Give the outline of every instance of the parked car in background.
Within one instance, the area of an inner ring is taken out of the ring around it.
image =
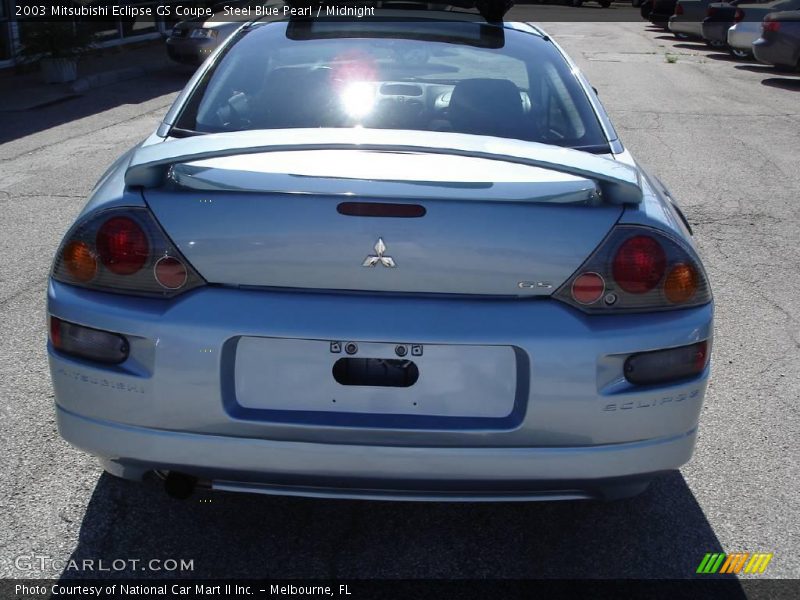
[[[668,25],[669,28],[677,37],[702,38],[702,22],[705,17],[710,0],[678,0],[675,9],[675,13],[669,18]]]
[[[702,23],[702,37],[710,47],[718,47],[722,48],[727,47],[727,41],[728,29],[735,24],[736,7],[740,4],[754,4],[758,3],[763,4],[769,0],[734,0],[731,2],[714,2],[708,5],[705,18]],[[734,53],[739,57],[746,58],[746,52],[743,56],[739,50]]]
[[[778,11],[791,11],[800,9],[800,0],[778,0],[778,1],[762,4],[741,4],[736,8],[735,19],[736,23],[728,30],[727,41],[732,53],[739,58],[746,57],[752,57],[753,53],[752,45],[761,35],[761,22],[767,14]]]
[[[252,1],[233,0],[212,6],[213,15],[209,18],[193,19],[179,22],[174,26],[166,40],[167,51],[169,58],[176,62],[193,66],[198,66],[238,28],[245,22],[252,19],[253,15],[227,15],[224,8],[240,9],[271,4],[278,6],[283,6],[283,2],[260,0]]]
[[[653,23],[668,29],[667,25],[670,17],[674,14],[677,2],[677,0],[653,0],[651,9],[648,16],[649,20]]]
[[[781,11],[768,14],[762,22],[762,33],[760,38],[753,43],[754,57],[761,62],[781,68],[800,70],[800,10],[794,11]]]

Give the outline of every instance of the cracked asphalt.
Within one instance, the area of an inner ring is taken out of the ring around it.
[[[681,472],[658,480],[643,496],[615,503],[430,504],[333,501],[201,493],[185,503],[168,499],[155,484],[139,485],[104,476],[91,458],[65,444],[56,433],[45,351],[45,285],[52,254],[99,176],[116,156],[151,132],[186,79],[185,72],[168,70],[96,90],[92,94],[36,110],[0,115],[0,330],[0,576],[60,577],[65,559],[192,559],[195,577],[575,577],[630,578],[691,577],[704,552],[773,551],[769,577],[800,578],[800,480],[798,398],[800,394],[800,197],[800,78],[751,63],[738,63],[697,43],[679,42],[639,21],[624,23],[550,23],[544,25],[577,61],[599,93],[623,140],[638,159],[664,181],[687,213],[710,275],[717,304],[713,376],[703,413],[695,457]],[[58,561],[20,570],[13,558],[41,554]],[[157,577],[172,573],[130,570],[130,576]],[[527,8],[514,10],[524,20]]]

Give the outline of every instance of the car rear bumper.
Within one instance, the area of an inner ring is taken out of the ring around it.
[[[728,31],[731,26],[731,22],[721,21],[707,21],[702,23],[702,37],[709,41],[727,43],[727,39]]]
[[[681,19],[675,16],[669,18],[668,28],[674,33],[683,34],[697,38],[702,37],[702,21],[694,20]]]
[[[728,45],[733,48],[739,50],[752,51],[752,44],[760,37],[760,23],[745,22],[743,21],[729,28],[727,38]]]
[[[214,489],[271,494],[394,500],[517,500],[602,498],[614,493],[639,492],[653,474],[675,469],[688,461],[694,448],[696,430],[665,438],[602,446],[537,448],[411,447],[305,443],[174,432],[127,426],[83,417],[57,407],[57,420],[60,434],[77,447],[102,458],[110,471],[123,476],[152,469],[179,471],[207,481]]]
[[[769,40],[760,38],[754,42],[752,47],[755,58],[760,62],[772,65],[791,68],[798,66],[798,54],[800,54],[800,47],[788,40],[779,39]]]
[[[648,20],[655,24],[665,26],[667,25],[670,18],[673,14],[673,11],[668,12],[657,12],[657,10],[653,10],[648,16]]]
[[[550,491],[576,481],[590,483],[675,469],[689,459],[710,370],[709,366],[697,377],[662,385],[634,386],[624,379],[623,364],[629,354],[687,345],[712,339],[713,305],[654,314],[591,317],[557,301],[406,297],[374,295],[305,293],[202,287],[169,301],[104,294],[50,282],[47,311],[60,319],[127,336],[131,355],[122,365],[106,366],[70,358],[47,345],[61,431],[65,440],[98,456],[143,469],[176,470],[214,481],[237,481],[276,485],[294,473],[303,488],[329,478],[336,489],[344,477],[390,488],[422,481],[425,490],[440,480],[461,489],[531,487],[537,480]],[[420,344],[425,354],[418,359],[421,377],[428,377],[451,402],[426,413],[412,386],[403,398],[406,410],[387,413],[382,402],[398,402],[399,396],[343,397],[347,390],[333,380],[330,368],[345,353],[334,353],[330,343],[350,340],[367,350],[376,344],[394,351],[396,344]],[[346,402],[365,400],[362,410],[345,410]],[[498,366],[494,376],[474,359]]]

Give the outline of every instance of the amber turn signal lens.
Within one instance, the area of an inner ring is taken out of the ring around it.
[[[664,293],[668,300],[673,303],[681,303],[690,300],[697,290],[698,286],[698,279],[696,270],[690,265],[683,263],[679,263],[670,269],[664,284]]]
[[[63,254],[63,260],[66,267],[72,277],[81,282],[87,282],[93,279],[97,272],[97,261],[88,244],[80,241],[72,241],[66,247]]]

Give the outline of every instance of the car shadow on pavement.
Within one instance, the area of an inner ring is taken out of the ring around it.
[[[740,70],[749,71],[762,74],[771,74],[775,73],[775,68],[772,66],[759,64],[755,63],[756,64],[744,64],[736,66],[735,68]]]
[[[761,81],[762,85],[792,91],[800,91],[800,78],[776,77],[768,78]]]
[[[719,52],[719,49],[712,49],[716,51],[706,55],[706,57],[715,60],[726,62],[736,63],[741,64],[745,64],[754,62],[754,59],[750,58],[740,58],[736,57],[729,53]]]
[[[81,94],[62,95],[53,101],[23,110],[3,110],[0,106],[0,143],[4,143],[115,108],[119,106],[140,104],[152,99],[178,92],[185,86],[192,73],[184,69],[170,66],[150,73],[144,77],[129,80],[91,89]],[[13,78],[6,78],[0,82],[3,88],[13,86]],[[37,89],[29,90],[24,89],[14,93],[38,93]],[[6,90],[0,89],[0,94],[11,93]]]
[[[111,573],[78,573],[65,569],[61,576],[63,580],[92,577],[301,578],[692,578],[705,553],[722,551],[721,545],[684,479],[678,472],[659,477],[643,495],[610,503],[587,501],[515,503],[430,503],[330,500],[198,492],[185,502],[169,498],[155,482],[140,484],[101,475],[88,506],[71,560],[101,559],[107,564],[116,559],[141,559],[138,569]],[[143,571],[150,559],[193,560],[193,570],[183,572]],[[744,598],[737,580],[730,576],[726,598]]]
[[[673,45],[674,48],[696,51],[710,51],[714,50],[704,43],[702,42],[694,42],[685,40]]]

